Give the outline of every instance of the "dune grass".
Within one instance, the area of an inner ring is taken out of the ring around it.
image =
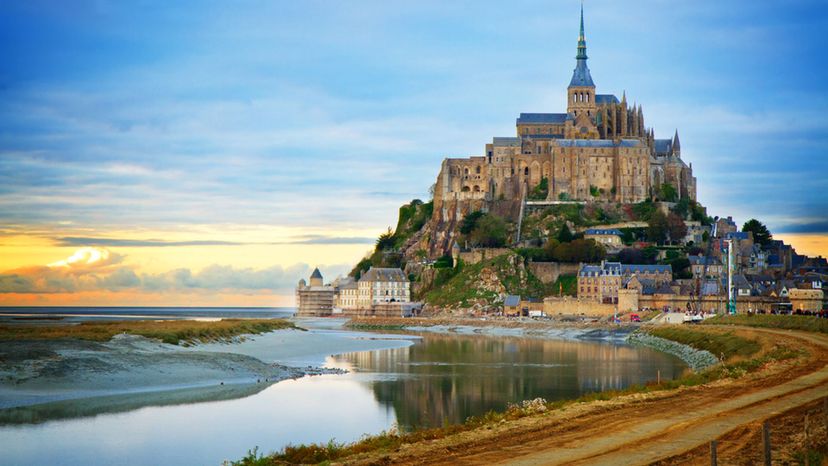
[[[705,320],[702,324],[709,325],[738,325],[754,327],[806,331],[822,333],[828,333],[828,319],[811,316],[762,314],[748,315],[741,314],[739,315],[725,315]]]
[[[224,319],[219,321],[171,320],[155,321],[84,322],[74,325],[0,325],[0,341],[19,340],[37,340],[74,339],[94,341],[109,341],[114,335],[125,333],[159,340],[173,345],[222,340],[245,334],[260,334],[280,329],[298,329],[293,323],[282,319]]]

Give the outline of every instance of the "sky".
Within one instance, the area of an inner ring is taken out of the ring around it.
[[[562,112],[575,59],[580,3],[575,0],[451,1],[114,1],[101,0],[0,2],[0,178],[0,305],[82,305],[269,306],[292,305],[294,284],[318,265],[327,280],[345,273],[371,248],[375,237],[395,222],[399,206],[414,198],[426,199],[444,158],[480,155],[493,136],[512,136],[519,112]],[[828,66],[824,61],[828,16],[823,1],[586,1],[584,5],[589,64],[598,92],[622,95],[644,107],[645,123],[664,139],[679,131],[683,157],[698,178],[698,197],[712,215],[731,215],[740,224],[757,217],[802,253],[828,255]]]

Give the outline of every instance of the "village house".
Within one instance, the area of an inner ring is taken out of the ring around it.
[[[691,270],[694,279],[709,278],[717,278],[722,276],[723,270],[723,265],[716,257],[707,257],[700,254],[695,256],[688,256],[688,259],[691,265]],[[705,275],[705,266],[707,270]]]
[[[372,267],[362,275],[358,282],[357,296],[357,306],[361,309],[369,309],[375,305],[385,303],[408,303],[410,300],[410,284],[408,279],[400,268],[384,268]]]
[[[672,277],[672,266],[665,265],[622,264],[618,262],[610,262],[602,261],[600,265],[593,265],[585,264],[581,266],[578,275],[578,298],[586,299],[604,303],[616,303],[618,298],[618,291],[624,280],[629,278],[633,275],[637,275],[639,279],[652,280],[655,285],[659,286],[664,283],[670,284]]]
[[[587,229],[584,233],[584,239],[591,239],[600,244],[604,245],[609,250],[618,250],[623,247],[622,238],[622,232],[617,229]]]

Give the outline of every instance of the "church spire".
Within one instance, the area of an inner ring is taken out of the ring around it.
[[[572,79],[570,83],[570,87],[595,87],[595,86],[586,63],[587,59],[586,45],[584,29],[583,4],[581,4],[580,25],[580,29],[577,48],[576,62],[576,69],[574,70]]]
[[[585,60],[587,59],[585,35],[584,30],[583,2],[581,3],[580,22],[580,30],[577,49],[577,54],[576,59],[581,60]]]

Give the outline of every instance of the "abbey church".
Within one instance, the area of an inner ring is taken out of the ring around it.
[[[485,155],[466,158],[448,158],[443,161],[434,191],[434,218],[439,222],[455,221],[471,209],[479,209],[493,201],[523,201],[531,191],[543,183],[547,201],[582,201],[636,203],[652,197],[656,199],[663,184],[670,184],[680,198],[696,199],[696,183],[691,167],[682,161],[678,132],[670,139],[656,139],[652,128],[646,128],[641,106],[629,105],[625,95],[598,94],[589,70],[582,7],[575,68],[567,90],[567,113],[521,113],[516,122],[516,137],[494,137],[491,143],[485,145]]]

